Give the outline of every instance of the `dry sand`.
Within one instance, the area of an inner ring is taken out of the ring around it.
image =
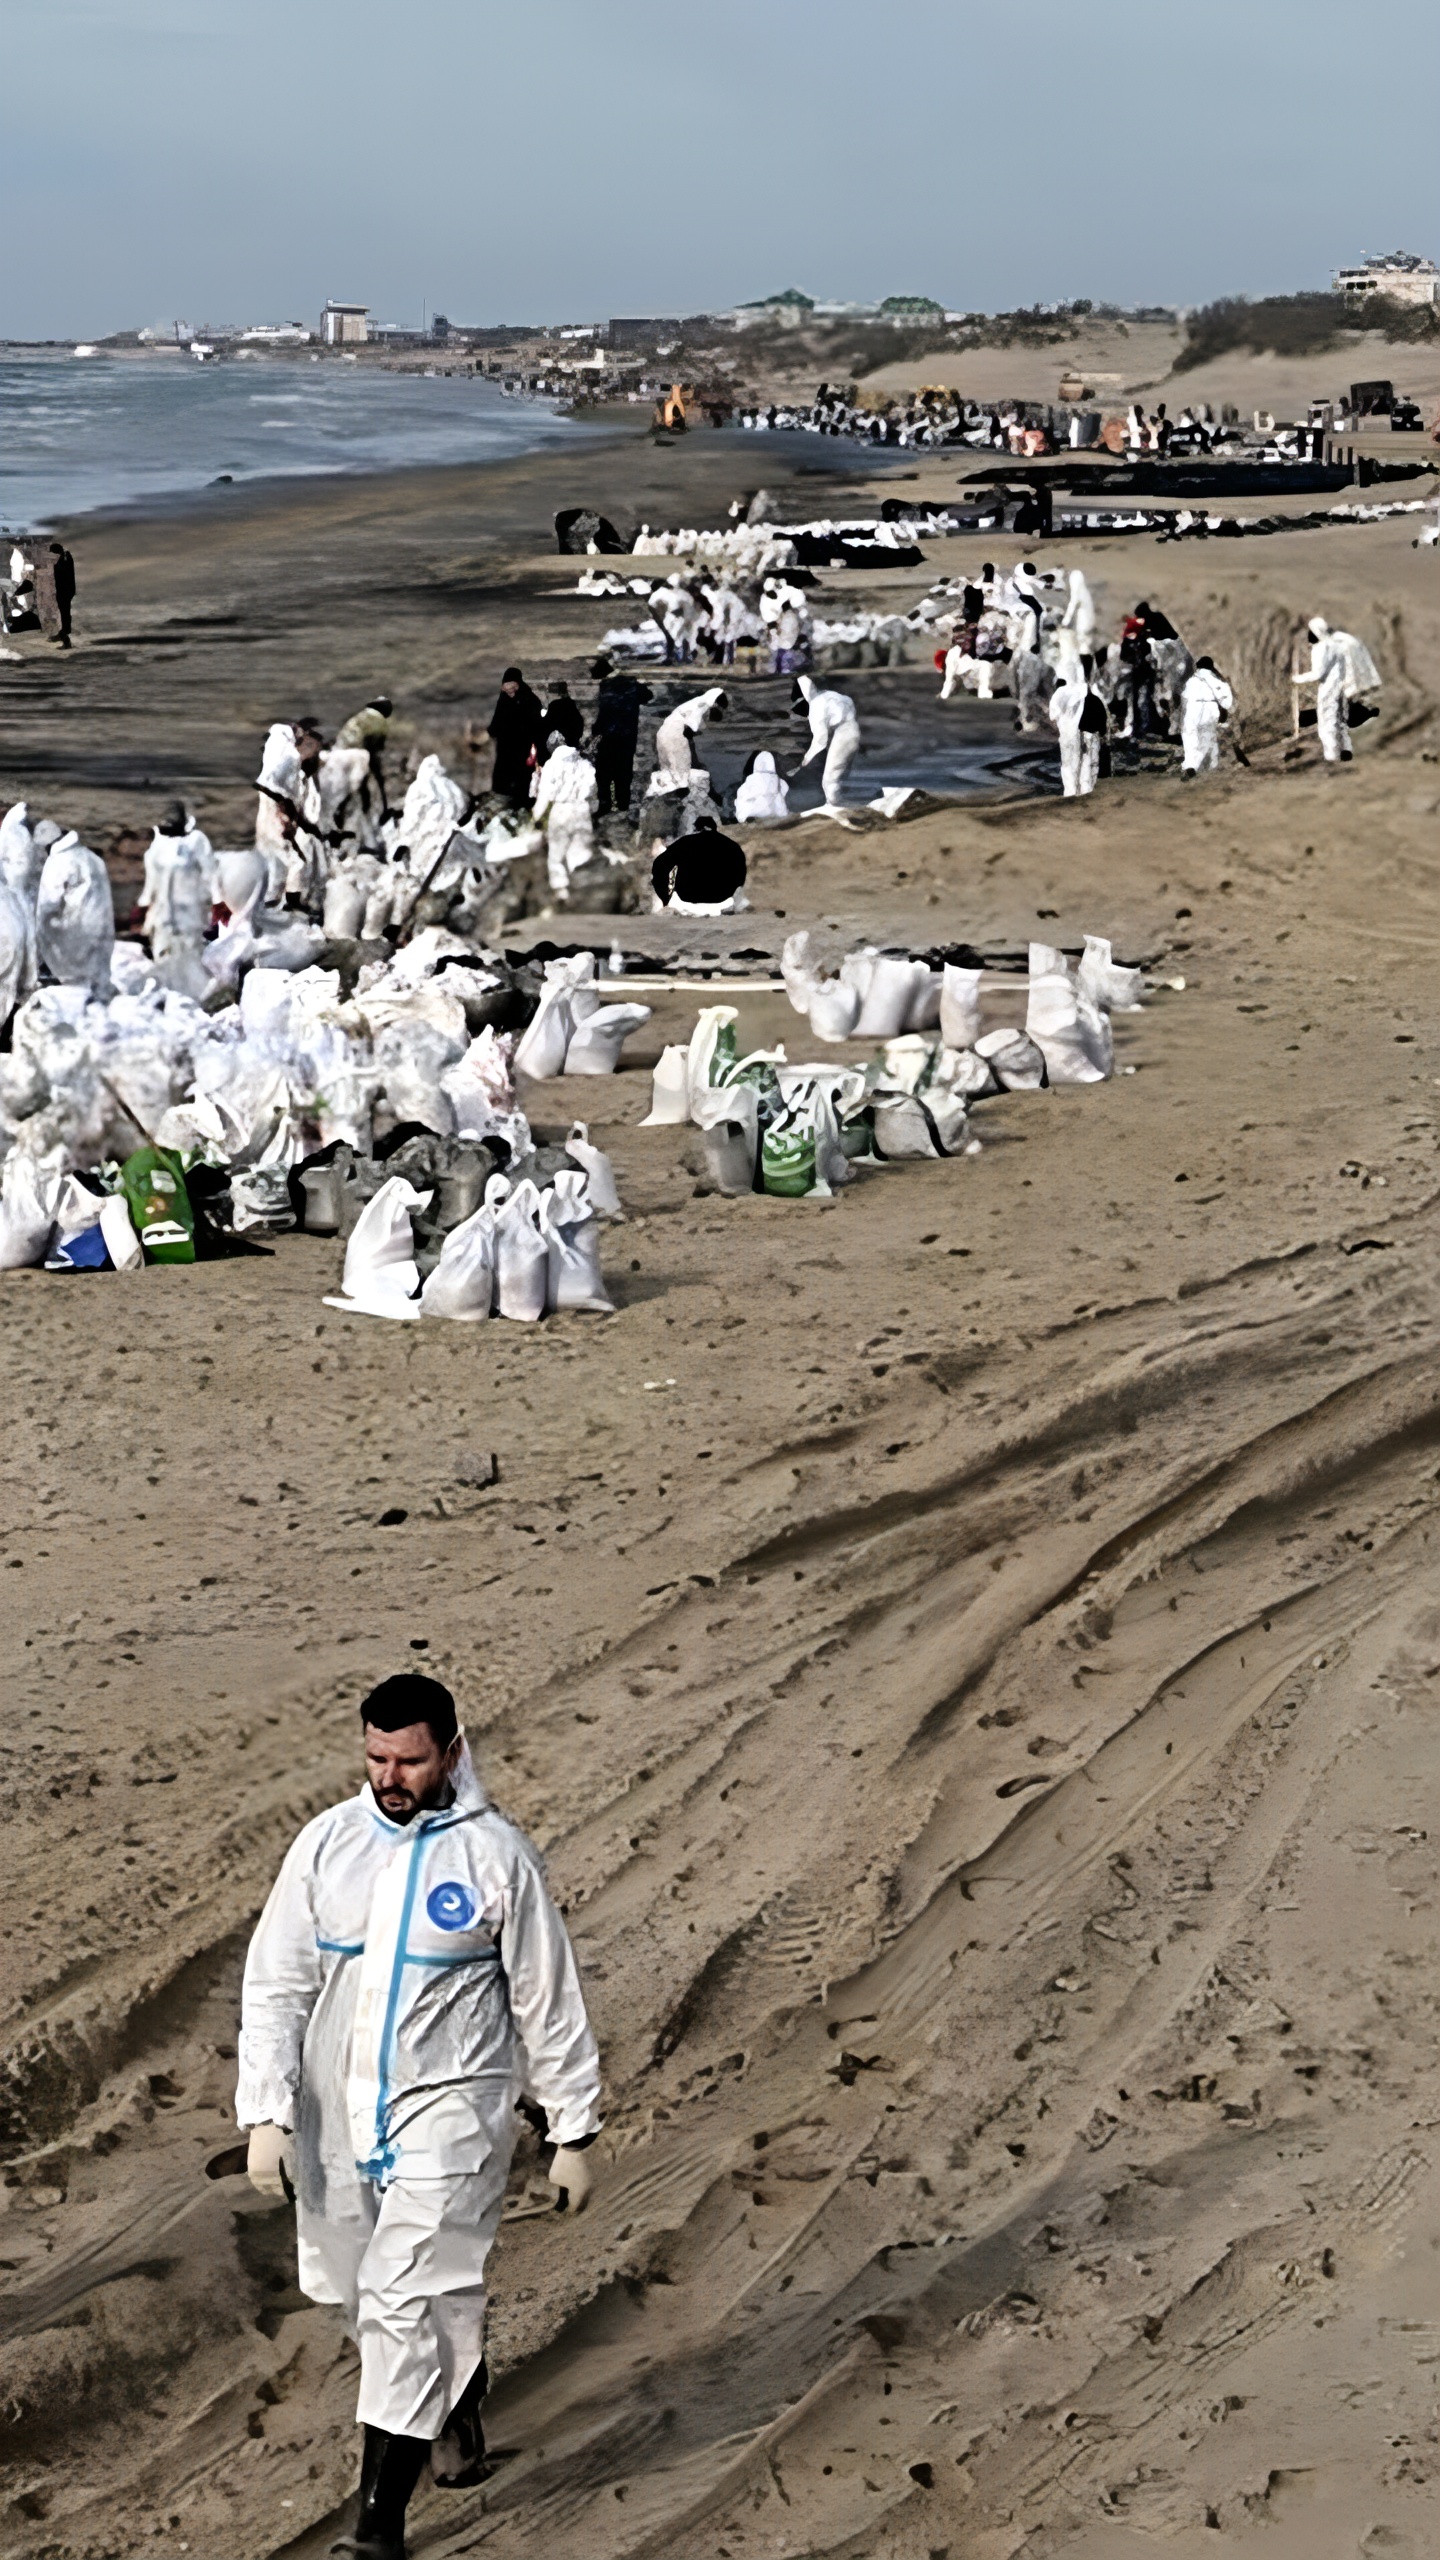
[[[1294,616],[1319,607],[1362,630],[1387,672],[1387,711],[1341,776],[1273,748],[1205,785],[1140,777],[1082,803],[949,812],[878,834],[815,826],[755,842],[753,946],[813,919],[844,939],[1074,943],[1087,926],[1187,983],[1116,1026],[1127,1075],[985,1108],[980,1159],[874,1174],[828,1205],[703,1197],[687,1132],[642,1130],[650,1058],[694,1013],[669,993],[624,1074],[531,1095],[544,1128],[582,1108],[615,1157],[630,1218],[605,1244],[618,1314],[537,1327],[388,1329],[326,1312],[337,1251],[299,1237],[262,1262],[89,1281],[0,1280],[9,1385],[3,1544],[11,1731],[3,2344],[5,2549],[32,2560],[113,2560],[142,2551],[318,2560],[355,2475],[354,2354],[296,2290],[289,2216],[203,2166],[231,2145],[236,1996],[245,1935],[294,1828],[357,1782],[354,1702],[377,1675],[418,1659],[452,1682],[499,1800],[543,1842],[576,1938],[606,2062],[605,2183],[583,2223],[529,2212],[523,2153],[494,2272],[492,2440],[515,2453],[484,2492],[416,2498],[418,2560],[741,2560],[806,2553],[902,2560],[1137,2560],[1150,2551],[1415,2560],[1434,2548],[1440,2084],[1437,2002],[1440,1439],[1437,1287],[1440,586],[1404,519],[1241,546],[1084,550],[1108,613],[1139,586],[1254,677],[1273,726]],[[298,687],[329,718],[384,674],[420,729],[484,712],[501,648],[557,663],[600,623],[539,548],[558,485],[553,466],[306,494],[86,537],[82,611],[129,641],[20,671],[5,760],[39,802],[98,826],[138,811],[142,770],[235,810],[258,727]],[[744,468],[716,442],[598,450],[570,484],[619,510],[713,506]],[[777,998],[745,1004],[741,1036],[807,1038]]]

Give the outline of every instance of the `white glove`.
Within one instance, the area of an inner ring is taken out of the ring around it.
[[[589,2151],[560,2146],[555,2151],[548,2173],[549,2183],[557,2190],[557,2209],[578,2213],[584,2209],[592,2190],[593,2178]]]
[[[257,2192],[274,2200],[292,2200],[294,2191],[288,2172],[289,2164],[287,2157],[290,2135],[285,2129],[273,2123],[255,2125],[250,2131],[247,2158],[247,2172],[250,2182]]]

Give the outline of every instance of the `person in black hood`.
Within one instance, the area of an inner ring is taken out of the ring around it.
[[[714,819],[703,815],[696,819],[693,832],[675,840],[655,857],[651,873],[653,890],[660,905],[681,912],[713,914],[727,911],[742,889],[747,875],[747,859],[742,847],[720,834]]]
[[[518,809],[528,803],[532,760],[540,751],[543,734],[543,716],[540,701],[516,666],[506,668],[489,726],[495,752],[492,789]]]
[[[566,746],[579,747],[584,733],[584,717],[580,707],[570,695],[567,682],[563,679],[553,682],[543,716],[543,736],[546,747],[557,735]]]
[[[599,791],[598,813],[603,816],[613,810],[622,817],[629,813],[640,711],[653,698],[651,689],[629,673],[614,670],[608,657],[600,657],[592,664],[591,675],[599,681],[599,691],[592,731]]]

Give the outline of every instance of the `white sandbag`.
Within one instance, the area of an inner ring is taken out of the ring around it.
[[[882,1065],[886,1082],[901,1091],[914,1093],[929,1079],[934,1046],[919,1034],[911,1033],[886,1042]]]
[[[917,985],[917,969],[928,983],[929,973],[924,964],[878,952],[875,959],[855,1028],[855,1037],[889,1039],[903,1032]]]
[[[1067,976],[1038,976],[1030,980],[1026,1027],[1029,1037],[1043,1052],[1051,1085],[1087,1083],[1106,1079],[1113,1069],[1113,1042],[1108,1017],[1089,1001]]]
[[[739,1016],[734,1006],[718,1005],[701,1009],[687,1052],[688,1089],[692,1117],[695,1098],[713,1084],[724,1081],[728,1070],[737,1063],[737,1047],[734,1026]]]
[[[678,1044],[665,1046],[653,1071],[651,1111],[640,1125],[644,1127],[683,1125],[689,1120],[689,1098],[688,1047]]]
[[[547,972],[536,1013],[520,1038],[514,1052],[515,1070],[535,1079],[551,1079],[563,1073],[574,1024],[569,987],[550,978]]]
[[[44,1261],[66,1184],[64,1152],[60,1147],[37,1157],[17,1148],[8,1154],[0,1171],[0,1270],[33,1267]]]
[[[322,920],[326,936],[337,939],[355,939],[360,937],[372,882],[359,877],[346,865],[342,864],[331,877],[326,887]]]
[[[817,989],[822,983],[811,957],[811,938],[808,931],[801,930],[787,935],[782,946],[781,973],[789,1000],[797,1014],[808,1015]]]
[[[590,1202],[597,1216],[603,1219],[623,1219],[624,1215],[612,1163],[608,1156],[589,1141],[588,1125],[576,1120],[565,1143],[567,1153],[586,1176]]]
[[[613,1304],[606,1293],[600,1266],[598,1221],[588,1196],[586,1177],[578,1168],[573,1172],[557,1170],[552,1187],[541,1196],[541,1216],[547,1251],[546,1312],[587,1311],[613,1313]]]
[[[1065,954],[1058,947],[1031,940],[1028,947],[1028,975],[1031,980],[1055,976],[1068,977],[1069,969]]]
[[[997,1082],[989,1062],[970,1048],[953,1049],[945,1045],[940,1051],[935,1068],[935,1081],[946,1086],[967,1100],[997,1091]]]
[[[354,1312],[399,1320],[420,1320],[419,1275],[415,1259],[411,1214],[430,1205],[431,1191],[419,1192],[400,1176],[390,1176],[361,1211],[346,1248],[341,1296],[325,1299],[325,1304],[346,1313]]]
[[[815,1192],[823,1197],[854,1179],[852,1167],[842,1144],[834,1090],[830,1077],[821,1077],[814,1085],[811,1104],[816,1146],[816,1169]]]
[[[537,1321],[545,1314],[548,1286],[549,1257],[547,1241],[540,1224],[540,1196],[533,1181],[525,1179],[512,1189],[503,1179],[492,1178],[486,1193],[487,1204],[495,1204],[495,1310],[500,1316],[519,1321]]]
[[[143,1267],[143,1249],[133,1224],[125,1195],[117,1192],[106,1196],[100,1203],[99,1224],[111,1262],[117,1272],[126,1272]]]
[[[930,970],[922,961],[911,964],[916,974],[904,1026],[908,1032],[920,1032],[938,1025],[940,1004],[943,987],[943,972]]]
[[[947,963],[943,970],[938,1019],[943,1043],[948,1049],[969,1050],[979,1035],[981,1022],[980,987],[982,971]]]
[[[815,1037],[826,1042],[837,1042],[850,1038],[854,1033],[861,1009],[860,989],[841,978],[816,981],[809,1007],[809,1025]]]
[[[440,1135],[454,1134],[455,1111],[440,1079],[457,1060],[454,1038],[422,1022],[390,1025],[374,1042],[374,1061],[395,1122],[413,1121]]]
[[[467,1323],[488,1320],[495,1299],[496,1223],[494,1210],[482,1204],[471,1216],[449,1231],[442,1243],[440,1261],[422,1287],[420,1304],[422,1317],[438,1317]]]
[[[41,970],[63,985],[83,985],[98,994],[109,990],[110,958],[115,940],[114,909],[108,875],[102,860],[71,831],[51,846],[40,875],[36,909],[36,948]]]
[[[1113,961],[1111,943],[1107,938],[1086,934],[1078,973],[1080,991],[1103,1012],[1142,1010],[1143,973],[1140,969],[1121,966]]]
[[[269,867],[266,854],[258,849],[216,851],[212,857],[216,904],[227,907],[231,918],[249,917],[265,897],[269,880]]]
[[[974,1045],[975,1053],[989,1064],[999,1084],[1006,1090],[1037,1090],[1045,1083],[1046,1071],[1043,1052],[1022,1030],[1010,1027],[984,1034]]]
[[[880,1087],[872,1098],[875,1151],[886,1160],[911,1160],[953,1155],[964,1147],[968,1133],[963,1097],[950,1089],[932,1085],[918,1093],[889,1093]]]
[[[22,894],[0,875],[0,1031],[34,986],[36,970],[33,914]]]
[[[697,1098],[693,1118],[703,1134],[703,1150],[708,1173],[720,1194],[738,1197],[753,1190],[759,1145],[758,1092],[753,1084],[741,1083],[709,1088]]]
[[[80,1240],[100,1229],[102,1197],[84,1184],[73,1174],[67,1174],[61,1186],[45,1267],[54,1271],[76,1268],[72,1250]]]
[[[598,1006],[577,1023],[567,1049],[564,1064],[565,1074],[614,1074],[624,1041],[651,1019],[651,1007],[633,1003]]]
[[[367,893],[360,930],[360,938],[368,942],[382,941],[391,925],[395,895],[402,882],[398,868],[392,867],[382,871]]]

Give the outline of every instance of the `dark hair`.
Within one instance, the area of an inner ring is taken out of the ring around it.
[[[404,1672],[382,1681],[362,1702],[359,1711],[361,1723],[388,1734],[420,1722],[427,1724],[437,1745],[443,1750],[456,1738],[458,1724],[452,1695],[441,1683],[422,1674]]]
[[[592,679],[604,680],[612,671],[612,662],[608,656],[603,653],[591,664],[590,673]]]
[[[506,668],[501,680],[503,684],[513,682],[523,685],[524,679],[520,668],[512,665]]]
[[[705,832],[718,832],[718,824],[714,817],[703,813],[695,818],[692,832],[696,833]]]
[[[393,707],[391,698],[383,694],[378,694],[371,699],[367,707],[375,709],[387,717],[391,714]]]
[[[167,837],[179,837],[187,833],[187,812],[183,802],[176,799],[165,804],[158,821],[158,832]]]

